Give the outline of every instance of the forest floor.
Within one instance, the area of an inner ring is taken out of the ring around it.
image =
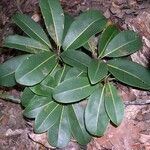
[[[125,112],[125,116],[123,121],[121,125],[117,128],[110,125],[104,137],[98,138],[93,138],[91,142],[87,146],[83,147],[79,146],[76,142],[73,141],[65,148],[62,150],[78,150],[82,149],[93,150],[150,150],[150,93],[133,89],[118,84],[118,88],[123,99],[126,105]],[[96,9],[102,11],[106,17],[110,19],[112,22],[117,23],[119,28],[126,29],[131,29],[139,33],[143,40],[144,44],[143,49],[139,52],[131,56],[132,60],[142,64],[142,65],[149,66],[150,58],[150,0],[61,0],[64,10],[70,14],[76,16],[82,12],[91,9]],[[46,142],[45,135],[35,135],[33,132],[32,121],[22,117],[23,108],[19,104],[4,100],[0,98],[0,150],[51,150],[50,146]],[[40,11],[38,5],[38,0],[0,0],[0,63],[16,55],[16,51],[12,49],[6,49],[2,47],[2,43],[5,37],[11,34],[21,34],[22,32],[15,27],[10,18],[18,11],[31,15],[35,20],[41,20]],[[12,88],[8,88],[0,87],[0,93],[6,92],[12,95],[17,98],[20,98],[20,91],[23,89],[18,86]]]

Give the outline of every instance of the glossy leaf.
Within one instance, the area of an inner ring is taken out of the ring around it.
[[[88,50],[93,52],[94,51],[97,49],[97,41],[95,36],[92,36],[88,41],[83,47]]]
[[[49,99],[50,99],[49,103],[46,104],[41,110],[37,116],[35,120],[34,132],[35,131],[37,133],[42,133],[46,131],[54,125],[59,118],[61,114],[62,108],[62,106],[53,101],[50,97]]]
[[[17,13],[17,14],[13,16],[13,19],[14,23],[18,25],[27,35],[36,40],[47,46],[51,48],[51,45],[47,36],[43,29],[42,30],[41,26],[28,16],[24,14]]]
[[[59,0],[40,0],[39,2],[41,10],[45,23],[47,29],[49,33],[52,38],[60,48],[61,45],[62,39],[63,38],[64,22],[64,14],[60,4]]]
[[[90,133],[93,135],[98,136],[102,136],[104,133],[107,127],[109,122],[109,118],[106,112],[104,105],[104,94],[105,86],[100,86],[99,88],[94,91],[94,93],[92,93],[88,99],[88,101],[85,112],[85,120],[86,128],[89,132]]]
[[[108,45],[113,38],[120,32],[116,25],[112,25],[112,24],[106,27],[106,28],[102,33],[100,37],[99,43],[98,46],[99,56],[101,56],[105,51]]]
[[[115,36],[107,46],[103,54],[102,53],[102,57],[106,57],[104,56],[111,57],[118,57],[125,56],[131,54],[135,52],[141,48],[142,48],[142,43],[141,39],[138,35],[138,34],[132,31],[123,31],[121,32]]]
[[[64,18],[65,16],[64,20],[65,18],[64,27],[63,39],[63,41],[67,33],[69,28],[70,28],[71,25],[74,20],[75,19],[71,16],[67,14],[65,14]]]
[[[68,31],[64,41],[63,44],[63,49],[66,50],[76,49],[84,45],[89,39],[92,35],[94,35],[99,32],[105,27],[106,23],[106,18],[98,11],[94,10],[90,10],[82,14],[78,17],[76,19],[71,25]]]
[[[78,104],[73,104],[75,105],[68,106],[69,121],[70,123],[71,128],[71,132],[73,136],[77,141],[79,144],[84,145],[88,143],[89,141],[90,143],[91,137],[86,130],[84,122],[84,111],[82,107]]]
[[[59,63],[56,63],[55,67],[54,67],[50,73],[50,75],[54,78],[57,71],[61,69],[61,65],[60,67]]]
[[[26,87],[23,92],[21,96],[21,102],[22,106],[27,107],[31,99],[36,96],[30,89],[31,88]]]
[[[145,89],[150,90],[150,70],[142,66],[141,65],[134,62],[130,61],[126,59],[116,59],[108,61],[108,68],[111,74],[118,80],[128,85],[142,89]]]
[[[64,79],[67,73],[70,68],[69,66],[65,65],[61,68],[61,69],[57,71],[54,77],[55,79],[56,85],[60,84]]]
[[[42,81],[50,72],[54,67],[56,64],[56,55],[51,52],[46,52],[42,53],[36,54],[24,60],[24,61],[17,69],[15,73],[16,81],[21,84],[29,86],[32,86]]]
[[[70,126],[69,122],[68,113],[67,108],[68,110],[67,106],[63,106],[62,111],[61,111],[59,119],[57,120],[55,124],[52,124],[54,125],[50,127],[48,131],[48,140],[50,144],[50,145],[60,148],[66,147],[70,140],[71,136]]]
[[[105,63],[102,61],[92,60],[88,68],[88,75],[90,80],[92,84],[95,84],[100,81],[106,76],[108,72],[106,63]]]
[[[33,92],[38,95],[50,97],[48,96],[51,96],[52,93],[55,86],[56,86],[56,82],[54,78],[55,77],[50,76],[52,75],[50,73],[42,82],[34,86],[30,87],[30,88],[32,91]]]
[[[77,78],[71,78],[67,80],[66,80],[61,83],[54,89],[53,96],[56,101],[63,103],[71,103],[79,101],[89,96],[97,87],[98,86],[91,86],[88,79],[85,77],[79,77]]]
[[[65,79],[63,80],[67,80],[71,78],[78,77],[82,77],[80,76],[85,77],[88,75],[83,71],[79,70],[75,67],[72,67],[66,74]]]
[[[87,68],[91,61],[91,58],[86,54],[80,51],[70,50],[72,51],[66,51],[61,54],[61,58],[62,58],[64,62],[71,66],[76,67],[80,69],[85,71],[86,72],[87,72]]]
[[[16,85],[15,76],[15,72],[18,66],[27,58],[31,56],[32,55],[24,55],[20,56],[17,56],[12,58],[8,60],[2,64],[0,64],[0,85],[3,86],[10,87]]]
[[[16,35],[11,35],[13,36],[9,36],[4,40],[4,44],[3,46],[10,48],[12,48],[23,51],[30,53],[40,53],[46,51],[50,51],[49,48],[50,47],[48,47],[45,45],[44,45],[37,41],[32,38],[22,36]]]
[[[49,102],[50,104],[51,98],[52,97],[47,97],[37,96],[38,95],[35,96],[31,99],[29,103],[25,109],[23,114],[28,118],[36,118],[37,116],[41,111],[44,107],[45,105],[46,107]]]
[[[118,92],[116,88],[115,87],[112,83],[108,83],[106,84],[105,97],[105,107],[108,115],[110,119],[114,124],[118,126],[122,122],[124,114],[124,106],[123,102],[117,92]]]

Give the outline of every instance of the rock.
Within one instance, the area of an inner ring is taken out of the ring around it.
[[[128,5],[132,7],[135,7],[137,4],[136,0],[128,0]]]
[[[42,147],[45,147],[51,150],[54,149],[55,149],[57,148],[52,146],[48,143],[47,138],[47,134],[46,133],[40,134],[35,134],[32,132],[31,132],[28,134],[31,139],[36,143],[40,143],[40,144],[44,146]],[[70,141],[66,147],[61,149],[62,150],[80,150],[80,148],[76,141],[72,141],[74,140]]]
[[[21,134],[25,131],[21,129],[17,129],[13,131],[12,129],[8,129],[5,134],[7,136],[12,136]]]
[[[128,28],[134,30],[134,31],[139,33],[143,40],[143,48],[139,51],[138,52],[133,54],[134,55],[131,55],[132,60],[136,62],[145,66],[149,66],[150,64],[150,18],[149,20],[150,16],[150,11],[144,11],[135,18],[132,18],[125,21],[128,26]]]
[[[121,13],[120,7],[117,5],[113,4],[110,9],[111,13],[113,14],[117,14]]]
[[[126,8],[125,13],[128,15],[134,12],[136,10],[132,9],[127,9]]]
[[[134,120],[139,112],[141,111],[139,110],[143,108],[146,106],[129,106],[127,107],[126,107],[124,120],[123,121],[119,127],[117,127],[117,128],[111,125],[109,125],[109,126],[104,136],[103,136],[99,138],[94,138],[88,145],[88,146],[87,150],[99,150],[103,149],[116,150],[131,150],[135,144],[137,140],[140,136],[139,137],[139,133],[142,129],[138,127],[138,122]]]
[[[71,142],[73,141],[69,142],[69,143],[66,147],[61,149],[62,150],[81,150],[81,149],[77,143],[75,142]]]
[[[50,146],[47,140],[47,136],[46,133],[40,134],[34,134],[33,132],[28,134],[29,136],[34,142],[42,144],[43,146],[47,148],[53,149],[56,148],[51,146],[51,144]]]
[[[35,22],[39,22],[41,19],[40,15],[37,13],[35,13],[32,17],[32,18]]]
[[[140,134],[140,139],[138,140],[142,143],[150,143],[150,135]]]
[[[112,2],[112,4],[110,8],[111,13],[117,17],[119,18],[123,18],[123,17],[125,13],[118,4],[117,6],[116,4]]]
[[[104,14],[104,15],[106,18],[110,18],[111,14],[110,15],[110,11],[111,10],[107,9]]]
[[[121,5],[127,3],[127,0],[114,0],[114,1],[117,5]]]

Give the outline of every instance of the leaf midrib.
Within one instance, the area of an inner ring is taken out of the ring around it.
[[[33,45],[29,44],[31,45],[25,45],[24,43],[22,44],[19,43],[17,44],[13,42],[13,43],[6,43],[6,45],[7,47],[7,44],[10,44],[20,46],[25,46],[27,49],[36,50],[48,51],[49,50],[43,47],[42,48],[42,44],[41,47],[37,47]],[[41,43],[40,42],[40,44],[41,44]]]
[[[111,51],[103,55],[102,57],[108,56],[112,53],[113,53],[119,49],[126,46],[127,45],[131,43],[136,41],[138,39],[134,39],[136,40],[133,40],[129,42],[127,42],[127,43],[122,45]],[[106,49],[107,51],[107,48]]]
[[[49,89],[54,90],[54,87],[46,85],[41,85],[44,87]]]
[[[64,109],[65,109],[63,105],[62,108],[62,109],[59,122],[59,126],[58,129],[59,127],[58,134],[58,138],[59,140],[59,132],[62,124],[61,123],[63,119],[62,116],[63,118]],[[58,140],[57,142],[58,145]]]
[[[51,48],[50,44],[48,43],[39,36],[38,35],[35,31],[34,33],[34,30],[31,28],[29,27],[31,26],[29,26],[21,19],[18,20],[20,21],[29,28],[33,33],[34,34],[40,39],[49,47]],[[32,38],[29,33],[28,33],[20,26],[19,26],[24,32]],[[42,30],[41,28],[42,32],[45,32]],[[19,16],[19,18],[20,18],[20,17]],[[16,22],[16,21],[15,20],[15,22]]]
[[[47,59],[40,64],[36,67],[21,77],[19,80],[24,78],[37,69],[41,66],[48,61],[53,57],[56,55],[53,55]],[[19,68],[19,67],[18,66],[18,68]]]
[[[74,107],[72,106],[73,111],[76,117],[76,119],[80,128],[81,129],[84,140],[86,141],[84,134],[83,127],[82,127],[78,118],[75,111],[74,112]]]
[[[5,75],[1,76],[0,77],[0,78],[4,78],[13,74],[14,73],[16,72],[14,71],[11,72]]]
[[[48,104],[46,103],[42,105],[39,105],[39,106],[32,109],[29,109],[29,111],[27,109],[27,114],[30,113],[29,114],[34,111],[36,111],[36,110],[46,106]],[[36,97],[35,95],[32,99]],[[32,106],[32,105],[31,104],[31,106]],[[26,111],[26,110],[25,109],[25,111]],[[26,113],[25,112],[25,114],[26,114]]]
[[[95,82],[95,77],[96,77],[100,67],[101,63],[102,62],[98,62],[98,65],[95,73],[93,78]]]
[[[42,127],[41,126],[43,126],[43,125],[47,119],[56,109],[59,105],[58,103],[53,109],[42,122],[40,126],[38,128],[37,130],[38,130]],[[44,107],[46,107],[46,105],[49,105],[54,102],[52,100],[51,102],[45,105]],[[49,129],[54,125],[55,121],[54,122],[48,129]]]
[[[117,33],[116,29],[111,35],[107,41],[99,56],[99,59],[104,52],[110,42],[112,37],[115,33],[116,31]]]
[[[87,68],[86,64],[83,63],[85,62],[80,61],[77,59],[75,58],[77,57],[74,57],[70,58],[70,57],[66,55],[65,57],[66,57],[71,60],[73,60],[73,61],[78,63],[82,65],[82,66]]]
[[[100,102],[98,106],[98,110],[96,118],[96,129],[95,133],[97,130],[99,117],[100,107],[102,103],[103,100],[102,99],[104,95],[103,96],[105,87],[105,85],[102,90],[100,98]]]
[[[141,78],[139,78],[139,77],[134,75],[134,74],[131,73],[121,69],[112,65],[108,64],[107,65],[109,66],[116,69],[117,70],[119,70],[128,74],[133,77],[134,77],[139,80],[143,82],[145,84],[146,84],[145,81],[141,80]]]
[[[73,89],[61,92],[55,95],[57,95],[64,94],[70,92],[78,90],[82,90],[87,87],[89,86],[90,88],[90,84],[88,84],[88,85],[76,88],[77,89]]]
[[[53,10],[51,6],[50,8],[50,1],[48,1],[48,3],[51,13],[54,26],[55,34],[56,38],[56,42],[59,46],[59,43],[60,45],[58,35],[55,22],[54,17],[53,11],[51,10]]]
[[[115,118],[117,122],[116,123],[118,124],[117,111],[116,109],[114,96],[112,92],[111,86],[112,85],[108,84],[109,90],[111,95],[114,108],[115,114]]]
[[[65,65],[63,69],[59,79],[58,84],[59,85],[61,81],[66,68],[67,68],[66,65]]]
[[[67,48],[64,49],[66,50],[77,40],[78,40],[81,35],[87,30],[89,30],[87,29],[91,27],[90,26],[99,20],[105,20],[103,18],[99,18],[97,19],[93,22],[91,22],[81,33],[77,36],[78,37],[74,39]]]

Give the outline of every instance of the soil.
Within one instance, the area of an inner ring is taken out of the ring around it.
[[[93,138],[91,142],[87,146],[83,147],[79,146],[75,141],[71,141],[67,147],[63,150],[78,150],[82,149],[93,150],[150,150],[150,93],[129,88],[118,84],[118,88],[123,99],[126,105],[125,112],[125,116],[123,121],[121,125],[117,128],[111,125],[108,128],[104,137],[98,138]],[[126,29],[131,29],[139,33],[143,40],[144,45],[142,50],[131,56],[132,60],[149,67],[150,53],[150,0],[61,0],[62,5],[65,11],[71,15],[76,16],[82,12],[91,9],[96,9],[102,11],[106,17],[110,19],[112,22],[117,23],[119,28]],[[5,101],[4,99],[0,99],[0,150],[47,150],[54,149],[46,142],[46,138],[45,134],[39,135],[33,134],[32,121],[22,117],[22,113],[23,109],[18,103],[18,101],[13,102]],[[16,50],[10,49],[6,49],[2,47],[3,39],[7,36],[11,34],[23,34],[12,22],[11,17],[18,11],[31,15],[34,20],[40,23],[42,19],[38,5],[38,0],[1,0],[0,4],[0,63],[1,63],[17,54]],[[12,88],[8,88],[0,87],[0,92],[6,92],[11,93],[14,97],[19,98],[22,89],[18,86]]]

